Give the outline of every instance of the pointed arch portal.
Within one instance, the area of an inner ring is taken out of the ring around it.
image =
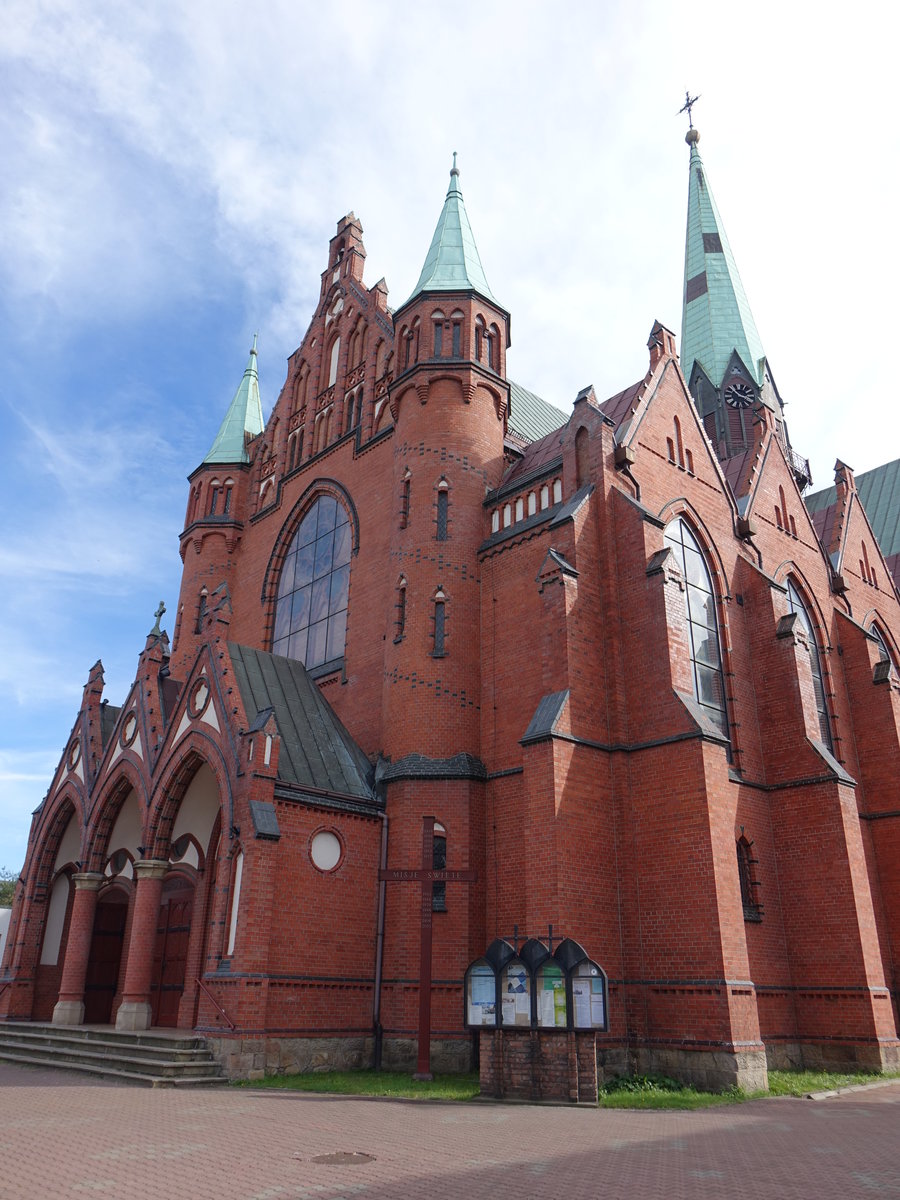
[[[84,1024],[110,1024],[113,1006],[119,983],[130,894],[122,888],[114,887],[106,891],[98,900],[96,909],[84,991]]]
[[[180,1002],[184,991],[194,903],[194,884],[178,874],[165,879],[157,920],[151,981],[151,1026],[174,1027],[178,1026]]]

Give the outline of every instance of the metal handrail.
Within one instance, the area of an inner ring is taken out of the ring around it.
[[[233,1021],[229,1018],[225,1010],[199,978],[194,980],[204,993],[209,999],[232,1031],[236,1030],[236,1026]]]

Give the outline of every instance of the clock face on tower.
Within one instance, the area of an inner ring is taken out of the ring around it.
[[[748,384],[739,381],[728,384],[724,391],[724,400],[732,407],[740,409],[748,409],[754,402],[754,391]]]

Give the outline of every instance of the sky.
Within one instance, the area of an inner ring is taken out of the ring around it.
[[[508,375],[565,410],[587,383],[603,399],[644,376],[652,321],[680,330],[688,165],[682,102],[690,87],[704,164],[782,397],[795,450],[810,458],[815,488],[828,485],[838,455],[859,473],[900,455],[900,408],[893,397],[900,223],[895,216],[899,130],[894,89],[897,9],[863,0],[850,7],[767,0],[744,6],[664,0],[442,3],[258,1],[254,8],[225,1],[2,0],[0,135],[5,154],[0,206],[0,488],[7,532],[0,543],[0,866],[20,868],[32,812],[46,793],[77,714],[90,666],[102,658],[109,701],[125,700],[159,599],[176,611],[188,474],[204,457],[242,375],[253,334],[258,331],[261,393],[267,416],[313,312],[335,222],[352,209],[363,222],[369,285],[384,276],[397,307],[416,283],[445,194],[453,151],[458,151],[461,185],[490,288],[512,315]]]

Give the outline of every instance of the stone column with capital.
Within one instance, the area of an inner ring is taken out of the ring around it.
[[[72,876],[75,889],[58,1000],[54,1008],[52,1023],[64,1025],[77,1025],[84,1022],[84,991],[97,904],[98,891],[105,878],[101,873],[83,872]]]
[[[163,879],[169,868],[168,861],[148,859],[134,863],[135,889],[130,937],[128,946],[122,1000],[116,1016],[116,1029],[131,1031],[147,1029],[151,1023],[152,1008],[150,1001],[153,956]]]

